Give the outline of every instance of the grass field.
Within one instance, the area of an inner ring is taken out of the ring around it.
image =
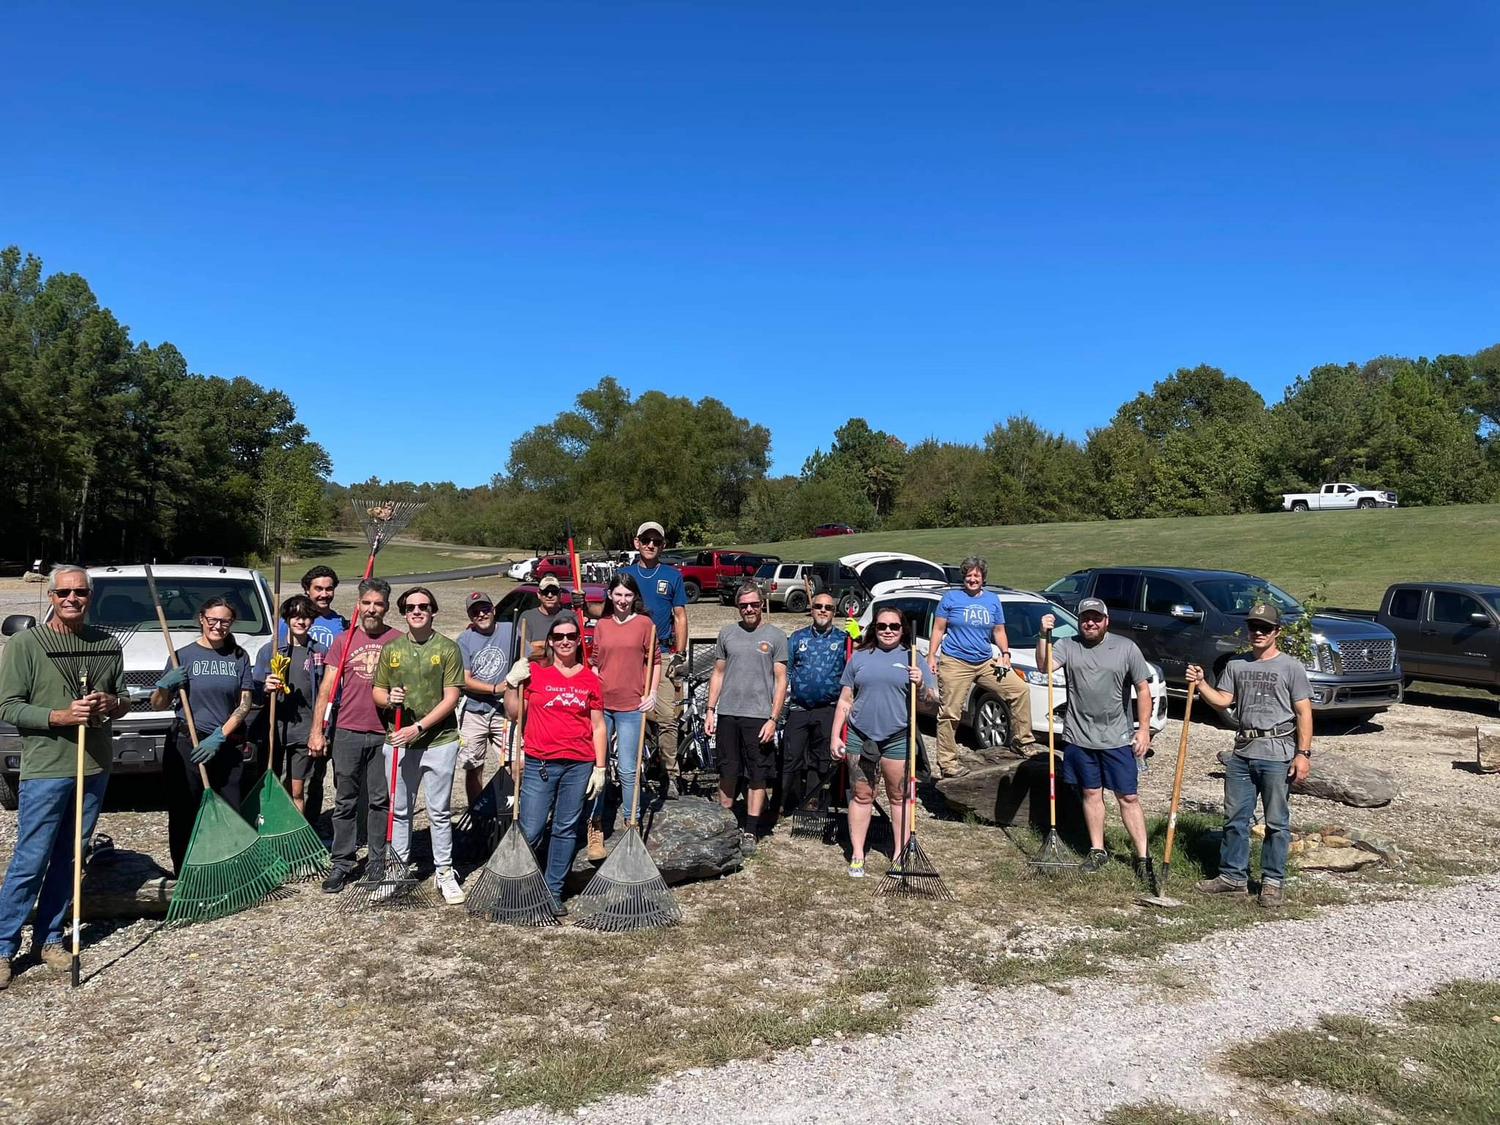
[[[489,562],[523,558],[522,552],[499,548],[473,547],[397,539],[382,549],[377,559],[376,573],[381,575],[422,573],[479,566]],[[298,561],[285,563],[287,577],[296,578],[307,565],[322,564],[332,567],[342,579],[355,578],[362,574],[368,557],[368,543],[362,536],[334,536],[322,539],[304,540],[300,547]]]
[[[1295,514],[1291,513],[882,532],[831,538],[748,545],[790,559],[824,559],[852,552],[879,549],[901,550],[950,565],[975,552],[988,558],[991,580],[1036,589],[1071,571],[1096,565],[1168,565],[1212,567],[1245,571],[1264,577],[1301,598],[1317,590],[1321,604],[1374,609],[1389,583],[1414,579],[1500,582],[1500,504]]]

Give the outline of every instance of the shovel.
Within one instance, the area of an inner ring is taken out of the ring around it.
[[[1140,905],[1169,909],[1179,908],[1184,905],[1181,901],[1165,894],[1168,884],[1180,795],[1188,742],[1191,712],[1197,684],[1192,682],[1189,686],[1181,731],[1171,799],[1163,860],[1156,877],[1155,893],[1139,897],[1136,901]]]

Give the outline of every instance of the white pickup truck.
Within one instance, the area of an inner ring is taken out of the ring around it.
[[[1393,491],[1365,489],[1361,484],[1346,482],[1324,483],[1317,493],[1292,493],[1282,494],[1284,510],[1299,512],[1323,510],[1363,509],[1398,506],[1398,494]]]

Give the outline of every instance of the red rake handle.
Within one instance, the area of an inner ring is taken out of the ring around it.
[[[386,842],[389,847],[393,838],[394,810],[394,802],[397,780],[397,773],[401,747],[392,744],[392,761]],[[400,731],[402,724],[402,708],[399,704],[395,710],[394,725],[395,731]]]
[[[584,612],[583,603],[585,599],[581,577],[581,571],[575,547],[571,518],[565,517],[568,550],[574,585],[578,600],[574,607],[580,633],[579,638],[579,647],[583,663],[588,664],[590,655],[589,648],[584,632]]]

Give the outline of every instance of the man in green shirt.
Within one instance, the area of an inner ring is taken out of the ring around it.
[[[78,839],[92,838],[112,763],[112,720],[129,712],[119,642],[110,633],[84,623],[91,594],[91,579],[82,567],[68,566],[54,568],[47,581],[52,614],[45,623],[16,635],[6,644],[0,666],[0,719],[17,727],[22,743],[16,842],[0,893],[0,990],[8,986],[24,920],[36,904],[33,944],[49,967],[59,972],[69,971],[71,958],[63,943],[63,923],[71,900],[73,852]],[[82,834],[74,829],[79,726],[87,727],[85,737]],[[81,699],[76,668],[84,665],[95,675]]]
[[[401,594],[396,605],[408,624],[408,632],[389,641],[382,647],[372,683],[372,696],[377,707],[390,709],[385,750],[385,775],[390,776],[392,753],[400,753],[399,777],[395,788],[392,845],[403,863],[409,862],[412,823],[418,789],[424,780],[437,886],[447,903],[457,905],[466,900],[452,867],[451,796],[460,743],[455,710],[465,681],[462,652],[454,641],[434,631],[433,621],[438,609],[436,597],[427,587],[415,586]],[[402,711],[400,729],[395,725],[395,709]],[[379,846],[371,840],[372,855]]]

